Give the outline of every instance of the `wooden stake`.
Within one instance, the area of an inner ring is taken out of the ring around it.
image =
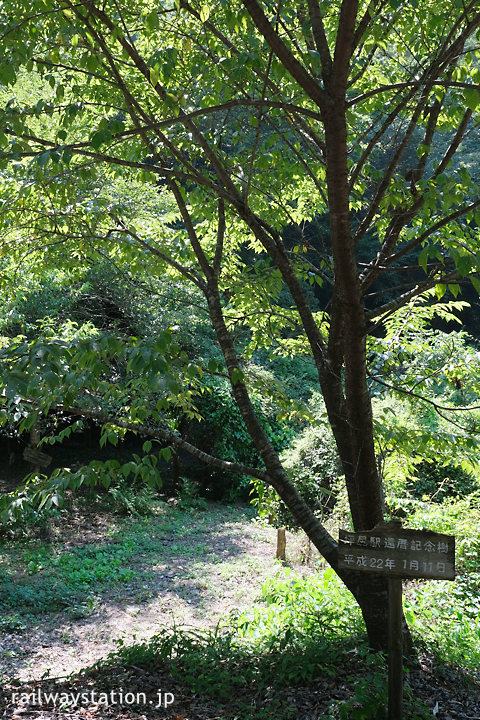
[[[388,720],[402,720],[403,694],[403,639],[402,616],[402,579],[389,576],[389,626],[388,649]]]
[[[277,531],[277,541],[276,558],[282,561],[286,561],[286,532],[285,528],[279,528]]]

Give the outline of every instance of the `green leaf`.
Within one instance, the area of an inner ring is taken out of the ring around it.
[[[231,374],[231,378],[232,382],[234,385],[240,382],[244,382],[244,373],[238,368],[234,368]]]
[[[417,149],[417,154],[420,159],[425,154],[430,152],[430,146],[424,144],[420,144]]]
[[[153,10],[146,17],[145,21],[145,25],[148,30],[152,32],[159,29],[159,22],[158,13]]]
[[[210,15],[210,7],[207,5],[202,5],[200,9],[200,19],[202,23],[208,22],[207,21]]]
[[[13,85],[16,83],[17,79],[16,75],[15,70],[12,64],[7,63],[0,66],[0,85]]]
[[[112,137],[110,130],[107,128],[105,128],[96,132],[91,136],[90,141],[91,146],[97,151],[102,145],[107,143],[111,141]]]
[[[152,68],[150,68],[150,81],[153,86],[156,86],[159,80],[160,72],[160,66],[161,65],[157,64]]]
[[[172,456],[172,451],[170,447],[166,447],[161,450],[159,454],[166,462],[169,462]]]
[[[42,167],[46,166],[50,159],[51,155],[51,151],[49,150],[42,153],[42,154],[37,157],[37,164],[41,167]]]
[[[69,164],[71,160],[73,155],[73,150],[69,147],[68,147],[64,149],[62,156],[62,161],[67,164]]]
[[[87,70],[91,73],[95,73],[99,68],[99,62],[97,57],[92,52],[88,57],[85,64]]]
[[[425,273],[427,272],[427,267],[429,255],[429,246],[425,246],[421,251],[418,257],[418,262],[420,266],[421,266]]]
[[[319,53],[315,50],[310,49],[308,51],[311,61],[311,65],[313,70],[316,74],[320,73],[321,69],[321,58]]]
[[[480,93],[478,89],[472,88],[472,90],[465,90],[463,94],[464,94],[465,102],[468,108],[475,111],[480,103]]]
[[[447,289],[447,285],[441,283],[437,283],[435,286],[435,293],[437,297],[439,300],[444,296]]]
[[[213,358],[210,358],[208,362],[207,368],[210,373],[214,373],[219,371],[219,365],[218,361]]]

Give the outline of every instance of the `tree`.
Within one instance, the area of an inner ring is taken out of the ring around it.
[[[254,407],[235,339],[235,327],[249,327],[253,343],[308,350],[312,356],[344,472],[354,527],[368,530],[383,519],[382,490],[374,448],[374,429],[368,379],[367,337],[391,314],[428,289],[458,293],[458,283],[470,278],[478,290],[478,187],[466,168],[454,165],[461,143],[478,132],[478,32],[480,21],[479,3],[387,0],[311,0],[286,3],[220,0],[205,4],[185,0],[125,3],[121,0],[36,0],[30,5],[8,0],[2,4],[1,77],[4,85],[25,87],[25,73],[32,73],[30,91],[7,96],[1,119],[5,195],[3,200],[4,254],[30,253],[45,263],[75,263],[102,255],[133,268],[145,265],[193,284],[203,295],[235,400],[263,467],[240,469],[273,486],[318,549],[345,582],[360,604],[372,647],[385,645],[386,581],[338,569],[337,546],[290,481]],[[65,406],[66,396],[80,414],[90,414],[125,427],[139,427],[125,396],[122,413],[92,407],[81,390],[87,370],[60,396],[47,381],[48,408]],[[144,353],[155,365],[155,373],[167,372],[166,355],[186,380],[188,364],[168,336]],[[129,198],[115,196],[115,183],[131,183],[132,197],[150,209],[136,213]],[[309,284],[328,294],[324,311],[313,304]],[[175,203],[177,209],[165,220],[155,209],[152,193],[162,205]],[[398,278],[382,303],[381,277]],[[187,404],[190,398],[170,389],[170,401]],[[175,433],[163,431],[165,440],[178,445],[183,441]],[[318,219],[328,219],[328,237],[319,232]],[[18,357],[32,357],[21,343],[16,345]],[[121,353],[119,345],[104,346],[112,357]],[[144,201],[137,185],[141,179],[148,187]],[[12,384],[9,403],[22,394]]]

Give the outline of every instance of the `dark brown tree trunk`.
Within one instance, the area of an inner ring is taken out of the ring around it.
[[[224,321],[216,279],[211,279],[206,293],[211,319],[231,377],[234,396],[248,431],[266,467],[268,480],[291,511],[297,523],[306,533],[321,554],[329,563],[352,593],[360,606],[365,623],[370,644],[372,648],[386,651],[388,632],[388,586],[387,579],[369,574],[338,569],[338,545],[325,529],[288,477],[283,468],[276,452],[258,419],[249,397],[248,391],[243,382],[235,379],[234,372],[238,365],[238,361],[233,343]],[[405,647],[412,647],[407,633]],[[348,452],[348,443],[345,439],[345,446]],[[373,444],[373,429],[370,425],[372,434]],[[344,427],[345,419],[341,418]],[[349,439],[354,434],[350,432]]]
[[[345,114],[345,95],[341,88],[339,95],[333,94],[326,103],[324,114],[327,155],[327,179],[331,240],[335,271],[334,301],[332,307],[328,355],[328,367],[333,368],[334,377],[323,378],[322,387],[328,412],[331,420],[345,474],[354,525],[355,529],[370,529],[383,518],[381,484],[379,479],[374,447],[372,406],[367,384],[366,361],[366,319],[351,229],[348,180],[347,149],[347,132]],[[332,398],[331,386],[337,386],[335,394]],[[339,400],[343,385],[344,401]]]

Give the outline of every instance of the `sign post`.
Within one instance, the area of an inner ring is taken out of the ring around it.
[[[388,650],[388,720],[401,720],[402,716],[403,696],[403,636],[402,619],[403,615],[402,596],[402,582],[401,578],[389,577],[389,607]]]
[[[388,577],[389,590],[388,657],[389,678],[388,693],[388,720],[401,720],[403,701],[403,637],[402,578],[415,578],[455,580],[455,537],[425,530],[403,529],[400,522],[394,521],[390,523],[382,524],[369,531],[359,532],[339,531],[339,568],[381,574]]]

